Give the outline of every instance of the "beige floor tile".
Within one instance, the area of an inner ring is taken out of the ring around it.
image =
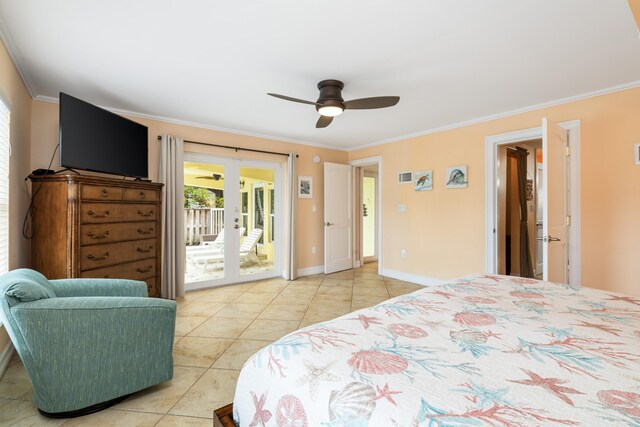
[[[213,363],[229,346],[234,341],[231,339],[209,338],[199,337],[183,337],[174,347],[174,364],[177,366],[183,366],[202,367],[206,368],[210,367]]]
[[[218,338],[229,338],[236,339],[253,321],[253,319],[237,318],[212,317],[196,328],[188,336]]]
[[[257,283],[251,290],[253,292],[267,292],[274,293],[272,292],[278,293],[284,289],[288,287],[288,282],[279,280],[281,281],[267,280],[269,281],[261,282]]]
[[[327,295],[340,296],[345,296],[350,297],[353,290],[352,287],[326,285],[322,285],[318,290],[315,296],[316,297]]]
[[[266,308],[267,304],[251,304],[235,303],[231,303],[221,310],[214,315],[214,317],[241,318],[247,318],[254,319]]]
[[[176,316],[175,336],[186,336],[197,327],[206,321],[210,317],[204,316]]]
[[[315,323],[322,322],[336,318],[348,313],[351,311],[351,307],[349,306],[344,308],[339,308],[339,307],[309,310],[305,315],[302,322],[311,323]]]
[[[39,417],[43,418],[43,422],[46,422],[46,418],[40,416],[33,402],[17,400],[10,400],[9,402],[1,407],[0,414],[0,426],[27,425],[39,425],[31,422],[35,418]],[[52,425],[60,425],[60,423]],[[62,420],[63,423],[66,420]]]
[[[267,345],[271,344],[273,341],[255,340],[250,340],[238,339],[219,357],[213,365],[212,368],[225,369],[240,370],[248,358]]]
[[[321,282],[313,283],[306,282],[302,283],[293,282],[293,283],[286,287],[281,293],[297,293],[295,292],[304,293],[315,293],[321,284]]]
[[[295,331],[299,325],[299,321],[273,320],[257,319],[240,335],[239,339],[260,340],[269,340],[274,341],[291,332]]]
[[[317,312],[324,312],[329,311],[339,313],[344,313],[348,312],[350,308],[351,302],[333,302],[328,304],[324,303],[319,303],[313,302],[309,307],[306,314]]]
[[[384,281],[382,280],[355,279],[354,282],[354,288],[365,287],[369,287],[384,288],[386,285]]]
[[[17,363],[10,363],[3,375],[0,382],[0,397],[15,399],[33,389],[32,385],[25,368],[18,359]]]
[[[339,272],[338,272],[326,275],[325,276],[325,280],[328,279],[352,279],[354,276],[354,271],[352,270],[347,270]]]
[[[280,293],[278,292],[259,292],[252,289],[246,292],[240,296],[235,300],[242,303],[246,303],[267,304],[271,303],[275,297]]]
[[[226,287],[220,288],[212,289],[205,291],[199,300],[202,301],[225,302],[231,302],[239,296],[246,292],[248,289],[243,288],[239,289],[234,287]]]
[[[329,306],[334,305],[339,305],[343,303],[349,303],[351,300],[351,293],[343,295],[317,295],[312,299],[311,305],[327,305]]]
[[[358,297],[365,297],[369,296],[378,297],[384,297],[389,298],[389,294],[386,287],[354,287],[353,291],[353,295],[354,299]]]
[[[414,284],[407,284],[397,285],[399,284],[391,285],[387,284],[387,288],[391,298],[392,297],[408,294],[424,288],[422,286]]]
[[[326,279],[322,282],[323,287],[324,286],[344,286],[348,287],[353,286],[353,279],[328,279],[330,278]]]
[[[224,303],[215,302],[207,301],[202,301],[198,300],[177,309],[177,316],[204,316],[209,317],[213,315],[225,307]]]
[[[299,328],[300,329],[304,328],[308,326],[314,325],[318,323],[320,323],[320,321],[306,320],[302,319],[304,320],[300,323]]]
[[[307,310],[307,305],[292,305],[286,304],[282,305],[278,304],[272,304],[267,307],[258,317],[258,319],[283,320],[293,320],[300,321],[304,316]]]
[[[388,297],[384,296],[354,296],[352,303],[352,310],[365,308],[373,306],[378,304],[389,299]]]
[[[234,393],[239,371],[231,370],[209,369],[174,406],[170,411],[170,414],[207,418],[212,419],[214,410],[233,401]]]
[[[191,417],[172,415],[165,415],[156,425],[156,427],[211,427],[212,419]]]
[[[162,414],[155,414],[139,412],[127,411],[110,408],[96,413],[68,420],[64,425],[66,427],[74,427],[78,426],[87,427],[111,427],[115,426],[142,427],[153,426],[162,418]]]
[[[290,304],[301,305],[309,305],[314,297],[315,292],[306,294],[286,293],[285,295],[286,289],[272,301],[271,304],[286,305]]]
[[[114,409],[119,409],[157,413],[166,414],[172,407],[178,401],[206,370],[205,368],[175,366],[173,377],[171,380],[165,382],[136,393],[123,402],[115,406]]]

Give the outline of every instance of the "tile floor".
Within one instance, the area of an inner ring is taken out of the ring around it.
[[[122,403],[98,413],[69,420],[53,420],[40,416],[33,403],[33,390],[25,370],[18,357],[14,356],[0,382],[0,426],[211,426],[213,410],[232,401],[236,381],[240,370],[247,358],[264,346],[297,329],[379,303],[387,299],[419,289],[418,285],[377,276],[377,264],[368,264],[361,268],[333,274],[303,277],[291,283],[280,278],[189,293],[178,301],[174,354],[174,375],[172,380],[137,393]]]

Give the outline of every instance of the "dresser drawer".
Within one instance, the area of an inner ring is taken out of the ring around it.
[[[123,188],[119,187],[103,186],[91,185],[83,184],[81,187],[81,199],[86,200],[122,200],[123,196]]]
[[[80,252],[80,263],[81,271],[142,259],[153,257],[155,258],[157,247],[155,239],[148,239],[134,241],[85,246],[81,247]]]
[[[155,221],[157,217],[158,211],[157,204],[116,204],[88,203],[82,203],[80,210],[80,221],[83,223],[106,223],[115,222],[138,221]]]
[[[119,278],[137,280],[144,280],[156,277],[156,259],[148,259],[107,267],[99,268],[80,272],[80,278]]]
[[[124,189],[124,200],[131,201],[158,201],[158,192],[153,190],[135,189]]]
[[[124,241],[138,240],[156,236],[156,222],[133,222],[131,223],[117,223],[95,224],[86,224],[81,227],[80,236],[80,241],[82,246],[92,245]]]
[[[148,295],[152,297],[159,297],[160,295],[160,290],[156,288],[156,284],[157,282],[155,277],[147,279],[143,280],[145,281],[147,285]]]

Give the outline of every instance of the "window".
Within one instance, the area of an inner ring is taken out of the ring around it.
[[[264,207],[264,188],[261,184],[257,184],[254,187],[254,228],[258,228],[264,230],[264,216],[265,212]],[[264,234],[262,234],[258,242],[260,244],[264,244]]]
[[[248,203],[248,192],[242,192],[241,195],[241,225],[245,230],[243,235],[246,236],[249,222]]]
[[[10,134],[9,130],[10,124],[10,111],[8,106],[0,96],[0,274],[7,272],[9,265],[8,261],[9,257],[9,241],[8,218],[9,196],[9,178]]]

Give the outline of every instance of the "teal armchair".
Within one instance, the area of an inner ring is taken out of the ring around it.
[[[176,305],[174,301],[148,298],[146,283],[137,281],[116,279],[78,279],[48,280],[38,272],[20,268],[0,276],[0,316],[23,363],[34,387],[35,404],[43,415],[58,417],[77,416],[103,409],[122,400],[132,393],[171,379],[173,372],[172,352],[175,326]]]

